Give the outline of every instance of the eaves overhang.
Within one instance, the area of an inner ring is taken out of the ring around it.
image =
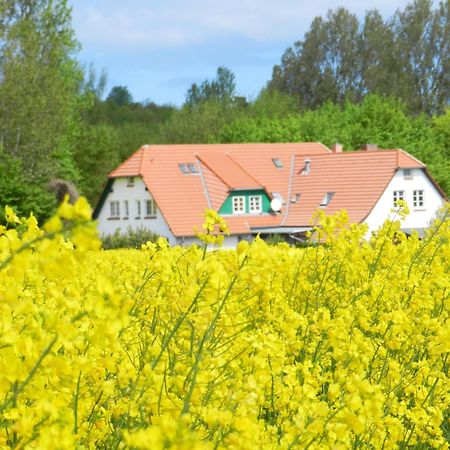
[[[251,227],[251,231],[257,233],[265,234],[268,233],[277,233],[281,234],[306,232],[311,230],[314,228],[311,226],[306,226],[308,227],[302,226],[304,227]]]

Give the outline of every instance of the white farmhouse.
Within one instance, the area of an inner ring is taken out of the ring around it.
[[[312,216],[320,208],[330,215],[345,208],[351,223],[368,223],[369,233],[380,227],[399,199],[405,200],[412,211],[401,226],[408,233],[415,229],[421,234],[430,224],[445,201],[445,194],[431,177],[424,164],[402,150],[380,150],[371,144],[356,152],[342,152],[342,146],[336,145],[330,150],[320,143],[293,143],[288,144],[245,144],[147,145],[142,147],[110,174],[108,182],[94,213],[101,235],[113,234],[118,229],[123,233],[130,227],[134,229],[144,227],[168,239],[171,244],[187,245],[197,242],[194,229],[202,227],[205,208],[213,208],[225,218],[232,232],[225,242],[225,247],[234,247],[240,239],[260,234],[282,233],[293,237],[300,236],[310,229]]]

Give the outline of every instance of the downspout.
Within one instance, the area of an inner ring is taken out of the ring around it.
[[[291,196],[292,192],[292,183],[294,171],[295,163],[295,155],[294,153],[291,157],[290,173],[289,177],[288,188],[288,194],[286,202],[286,208],[284,216],[279,226],[283,226],[286,221],[288,217],[290,201]]]

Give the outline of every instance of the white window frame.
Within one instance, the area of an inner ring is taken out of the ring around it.
[[[179,169],[182,173],[186,175],[191,173],[189,167],[187,163],[179,163],[178,165]]]
[[[128,218],[129,216],[129,202],[128,200],[124,200],[123,202],[124,210],[124,218]]]
[[[134,187],[135,182],[134,177],[127,177],[127,187]]]
[[[320,204],[321,207],[325,207],[329,205],[329,204],[333,198],[335,193],[333,192],[327,192],[324,196]]]
[[[255,195],[253,196],[249,196],[249,212],[252,213],[261,213],[262,211],[262,196],[260,195]]]
[[[423,189],[413,190],[413,204],[414,208],[424,208],[425,206],[424,196],[425,192]]]
[[[146,214],[145,218],[156,218],[157,216],[157,207],[156,203],[154,199],[148,199],[150,200],[146,200]]]
[[[275,167],[279,169],[284,167],[283,166],[283,165],[280,159],[278,158],[272,158],[272,161]]]
[[[394,208],[398,208],[397,201],[402,200],[403,202],[405,195],[404,190],[394,190],[393,193],[393,204]]]
[[[246,208],[245,206],[246,200],[245,196],[233,196],[232,199],[232,206],[233,214],[245,214]]]
[[[198,168],[195,163],[188,163],[187,165],[189,170],[191,174],[198,174],[199,172]]]
[[[141,216],[141,200],[136,200],[136,218],[140,218]]]
[[[413,179],[413,170],[411,169],[405,168],[407,169],[403,169],[403,175],[404,179],[410,180]]]
[[[110,201],[110,218],[120,219],[120,202],[117,200],[114,200]]]

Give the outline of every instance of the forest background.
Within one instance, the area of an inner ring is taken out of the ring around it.
[[[339,8],[313,20],[307,33],[281,56],[280,64],[273,68],[272,77],[256,98],[251,100],[237,94],[234,73],[225,67],[219,67],[215,78],[191,86],[181,107],[134,101],[127,86],[115,86],[105,95],[107,73],[96,70],[95,66],[83,67],[77,59],[79,47],[72,25],[71,11],[65,0],[3,0],[0,4],[0,203],[12,206],[20,215],[33,211],[41,222],[51,215],[56,205],[55,197],[48,187],[51,180],[64,179],[72,182],[95,205],[105,184],[107,173],[143,144],[319,141],[328,146],[340,142],[346,150],[354,150],[366,143],[376,143],[382,148],[403,148],[424,162],[444,190],[450,193],[450,0],[440,2],[435,6],[431,0],[415,0],[389,18],[383,18],[377,10],[369,10],[361,21],[345,8]]]

